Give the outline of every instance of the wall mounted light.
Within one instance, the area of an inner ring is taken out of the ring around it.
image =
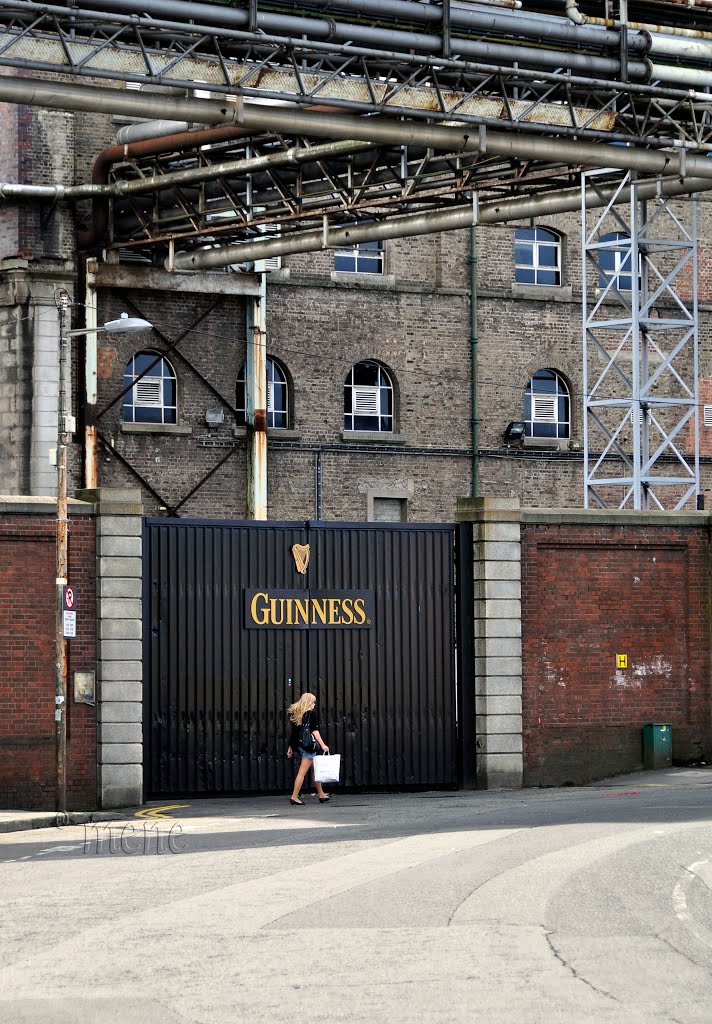
[[[504,440],[508,443],[512,443],[521,440],[526,431],[526,424],[522,421],[511,421],[505,429],[503,434]]]

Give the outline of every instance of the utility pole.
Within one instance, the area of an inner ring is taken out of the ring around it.
[[[66,811],[67,675],[67,645],[64,635],[63,610],[64,588],[67,584],[68,568],[68,450],[70,437],[68,400],[70,344],[68,325],[69,294],[61,288],[55,295],[59,320],[59,380],[58,403],[58,443],[56,453],[57,477],[56,598],[56,652],[55,707],[56,787],[56,811],[62,812]]]

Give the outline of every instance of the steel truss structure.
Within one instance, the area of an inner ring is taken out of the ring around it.
[[[358,142],[324,143],[288,133],[256,134],[206,145],[185,145],[179,153],[130,156],[111,166],[108,177],[113,212],[107,246],[150,259],[152,250],[161,253],[174,245],[176,251],[239,240],[246,242],[311,227],[353,222],[359,219],[380,220],[391,214],[418,210],[459,208],[470,203],[472,191],[484,186],[493,195],[507,192],[518,179],[531,195],[558,185],[559,190],[577,186],[578,176],[568,168],[521,162],[515,176],[505,160],[477,153],[438,152],[421,146],[374,146]]]
[[[643,509],[695,509],[699,486],[697,259],[696,203],[693,198],[682,203],[667,198],[641,199],[634,178],[618,175],[617,191],[630,189],[630,203],[615,205],[615,200],[593,211],[586,199],[612,177],[608,171],[584,173],[582,199],[584,398],[585,506]]]
[[[33,0],[3,0],[0,10],[0,63],[7,66],[95,79],[107,79],[273,100],[436,121],[454,120],[544,135],[626,142],[641,146],[680,145],[709,152],[712,137],[706,69],[710,55],[703,46],[667,34],[663,25],[660,37],[609,18],[599,25],[574,24],[565,17],[546,16],[472,4],[424,3],[409,0],[290,3],[271,2],[267,10],[255,0],[230,3],[165,0],[89,0],[85,3],[38,3]],[[679,7],[674,18],[680,23],[692,16]]]

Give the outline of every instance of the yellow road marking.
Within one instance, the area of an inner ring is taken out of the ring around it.
[[[158,807],[149,808],[145,808],[135,813],[135,817],[150,818],[170,818],[171,815],[163,813],[164,812],[189,807],[190,805],[175,804],[177,805],[166,805]]]

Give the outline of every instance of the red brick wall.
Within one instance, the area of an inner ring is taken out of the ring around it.
[[[522,534],[523,695],[525,786],[579,783],[640,767],[642,760],[642,726],[648,722],[673,724],[673,760],[680,763],[712,759],[709,633],[709,538],[705,527],[551,525],[524,523]],[[628,669],[617,670],[616,654],[628,655]]]
[[[55,659],[55,521],[53,515],[0,514],[0,592],[3,596],[0,631],[0,807],[19,807],[27,809],[55,809],[55,748],[54,729]],[[68,641],[67,802],[69,809],[90,809],[97,806],[97,742],[96,707],[73,703],[74,671],[96,671],[95,533],[93,515],[70,515],[69,544],[70,581],[77,586],[77,639]]]

